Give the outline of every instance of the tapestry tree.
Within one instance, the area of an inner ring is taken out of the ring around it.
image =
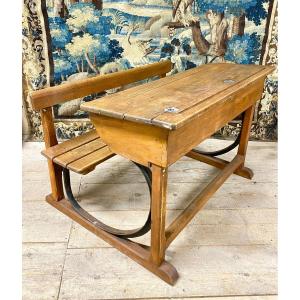
[[[92,1],[82,2],[73,1],[68,7],[68,18],[55,17],[49,18],[49,24],[51,39],[54,67],[54,80],[58,83],[77,71],[78,73],[87,72],[98,73],[101,66],[108,62],[121,58],[123,50],[120,46],[118,40],[110,40],[109,36],[113,27],[111,17],[102,15],[102,11],[99,10]]]

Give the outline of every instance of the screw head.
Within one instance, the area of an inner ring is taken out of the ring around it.
[[[235,83],[235,80],[229,79],[225,79],[223,82],[227,84],[230,84]]]
[[[164,112],[174,113],[178,113],[179,111],[179,109],[175,107],[168,107],[164,109]]]

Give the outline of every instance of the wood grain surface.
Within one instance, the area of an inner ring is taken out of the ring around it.
[[[116,118],[130,120],[136,122],[151,124],[162,127],[173,129],[180,127],[191,118],[202,111],[207,107],[224,100],[225,98],[233,95],[242,88],[260,79],[264,79],[266,75],[272,72],[275,68],[268,66],[228,64],[209,64],[198,67],[186,72],[167,77],[163,79],[111,95],[100,100],[95,100],[81,105],[81,109],[90,112]],[[167,108],[175,108],[175,113],[166,112]]]
[[[105,90],[119,87],[154,76],[161,76],[167,73],[171,70],[171,63],[169,60],[147,65],[115,73],[100,75],[90,78],[67,83],[57,86],[50,87],[35,91],[30,93],[31,105],[34,110],[38,110],[64,102],[82,97],[95,93],[103,92]]]
[[[50,185],[47,181],[47,162],[39,153],[45,146],[41,143],[24,143],[23,148],[23,300],[76,299],[168,299],[172,298],[188,300],[277,300],[277,268],[276,263],[277,249],[277,165],[276,161],[277,149],[276,143],[250,141],[248,146],[247,165],[256,171],[252,182],[238,176],[232,176],[179,235],[166,252],[166,259],[175,264],[181,276],[174,288],[170,287],[155,276],[78,224],[73,222],[44,202],[44,195],[50,192]],[[96,167],[95,171],[85,176],[74,174],[72,178],[75,197],[79,198],[81,205],[98,218],[112,226],[130,228],[138,227],[144,222],[149,206],[149,195],[142,176],[137,168],[130,162],[118,155]],[[167,225],[184,209],[201,188],[199,181],[205,184],[220,171],[210,166],[185,157],[169,168],[168,184]],[[198,148],[205,150],[219,149],[228,145],[230,141],[210,139]],[[150,241],[150,233],[137,241],[148,244]],[[230,161],[231,153],[221,157]]]

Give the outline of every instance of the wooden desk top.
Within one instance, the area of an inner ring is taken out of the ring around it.
[[[139,123],[148,124],[172,130],[177,129],[201,114],[208,108],[235,95],[242,88],[249,86],[272,72],[275,67],[256,65],[244,65],[223,63],[221,64],[207,64],[181,73],[144,84],[98,99],[82,104],[80,109],[90,112],[119,119],[123,119]]]

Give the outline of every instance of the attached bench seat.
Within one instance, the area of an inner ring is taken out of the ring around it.
[[[63,167],[73,171],[80,174],[86,174],[93,170],[99,164],[115,155],[101,139],[95,130],[88,131],[89,132],[77,137],[48,148],[42,151],[42,154],[47,158],[51,160],[55,163]]]
[[[66,197],[70,200],[69,196],[65,195],[63,175],[69,172],[62,172],[61,167],[66,168],[80,174],[86,174],[93,170],[97,165],[115,155],[99,137],[94,129],[89,132],[80,136],[58,144],[53,116],[53,106],[90,95],[121,87],[150,78],[159,77],[163,78],[171,71],[172,63],[168,60],[122,71],[99,75],[84,79],[72,81],[31,92],[30,97],[32,109],[40,112],[46,149],[41,153],[48,159],[49,177],[51,185],[51,200],[60,201]],[[145,87],[134,87],[141,90]]]

